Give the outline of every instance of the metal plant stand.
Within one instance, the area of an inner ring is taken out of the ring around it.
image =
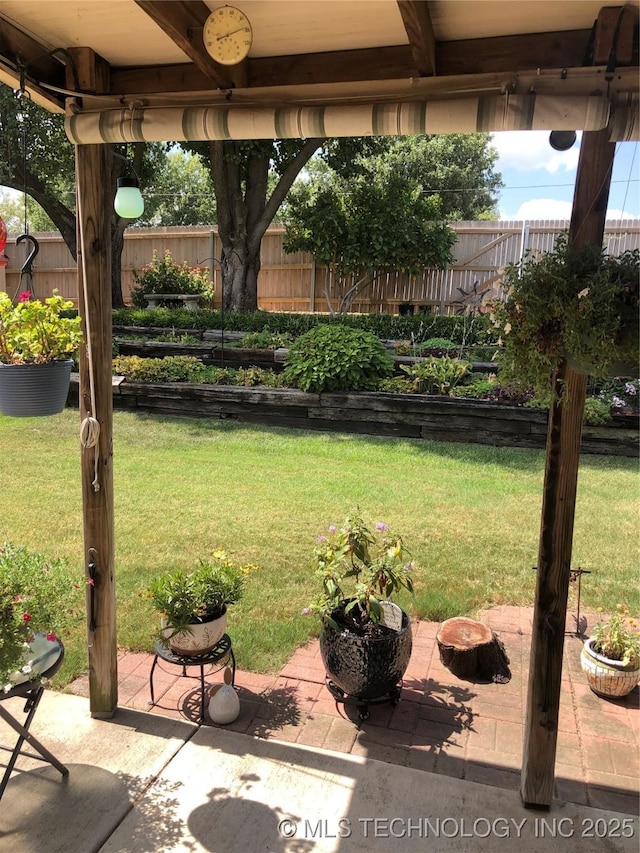
[[[388,702],[395,706],[399,703],[402,687],[402,681],[381,696],[372,698],[362,698],[352,694],[348,694],[337,685],[326,675],[325,682],[327,688],[336,701],[348,706],[355,706],[359,711],[359,719],[364,722],[370,717],[369,706],[383,704]]]
[[[199,678],[200,684],[200,723],[205,722],[205,700],[206,694],[205,689],[204,670],[207,665],[216,667],[212,672],[218,671],[230,664],[232,668],[232,677],[231,684],[234,685],[235,679],[236,665],[231,640],[228,634],[224,634],[214,648],[208,652],[196,655],[182,655],[175,653],[158,641],[155,646],[155,657],[151,668],[149,680],[151,700],[148,705],[152,706],[156,704],[155,700],[153,680],[155,669],[159,659],[169,664],[182,667],[182,676],[195,678],[199,676],[188,676],[186,671],[188,667],[196,666],[200,668]]]

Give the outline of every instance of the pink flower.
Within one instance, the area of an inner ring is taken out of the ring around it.
[[[53,642],[57,640],[57,637],[55,633],[51,632],[47,632],[46,637],[47,640]]]
[[[336,528],[337,529],[335,525],[330,525],[328,528],[328,532],[332,534],[336,532]]]
[[[88,584],[92,586],[95,586],[95,580],[92,578],[88,578],[87,581]]]
[[[28,302],[31,298],[31,293],[30,291],[26,291],[19,294],[19,302],[21,303]]]
[[[389,530],[389,526],[386,524],[382,522],[377,522],[375,526],[375,529],[379,531],[385,532]]]
[[[23,620],[25,623],[29,623],[30,622],[32,618],[30,614],[28,613],[23,613]]]

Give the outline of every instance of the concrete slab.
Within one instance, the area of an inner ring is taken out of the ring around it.
[[[70,771],[65,778],[51,765],[21,756],[0,803],[0,853],[90,853],[98,850],[148,787],[189,738],[197,731],[197,727],[187,722],[149,715],[128,709],[119,709],[112,720],[95,720],[90,717],[88,700],[47,690],[44,694],[30,730]],[[20,723],[25,722],[22,710],[25,701],[18,698],[5,701],[5,706]],[[0,743],[14,747],[17,735],[4,721],[0,721]],[[5,766],[9,756],[5,751],[0,772]],[[24,749],[34,752],[26,743]]]
[[[264,851],[379,853],[417,850],[495,853],[547,850],[551,842],[554,852],[637,851],[638,821],[619,814],[559,803],[548,813],[525,810],[513,792],[376,761],[272,740],[265,740],[226,730],[201,728],[162,772],[156,785],[151,786],[142,800],[117,829],[99,853],[158,853],[162,851],[233,853]]]
[[[189,723],[129,709],[119,709],[113,721],[92,720],[86,698],[46,692],[31,730],[71,770],[65,779],[52,767],[22,757],[0,803],[0,853],[201,853],[257,853],[261,852],[380,853],[417,850],[475,853],[546,851],[551,843],[555,853],[630,853],[638,849],[639,828],[637,818],[557,801],[548,813],[524,810],[516,792],[378,761],[210,727],[199,728]],[[0,742],[12,742],[8,732],[0,727]]]

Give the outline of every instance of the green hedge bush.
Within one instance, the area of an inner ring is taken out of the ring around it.
[[[296,337],[320,325],[343,326],[369,331],[383,340],[410,340],[417,343],[436,337],[450,340],[457,344],[482,344],[496,341],[495,331],[487,317],[470,318],[456,315],[428,315],[398,316],[386,314],[331,315],[280,313],[260,311],[250,314],[225,312],[223,317],[220,311],[201,310],[192,312],[182,309],[161,308],[151,311],[131,308],[113,310],[113,324],[120,326],[158,327],[186,329],[224,329],[232,331],[261,332],[265,329],[274,334],[284,333]]]
[[[378,387],[379,381],[393,373],[393,361],[378,338],[368,331],[332,325],[322,324],[299,337],[289,349],[284,375],[286,381],[306,392],[319,393],[327,391],[344,392],[363,390],[374,390]]]

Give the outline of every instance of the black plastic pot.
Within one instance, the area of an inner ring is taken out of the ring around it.
[[[411,624],[408,615],[402,611],[402,626],[399,632],[387,633],[372,637],[357,635],[345,630],[339,632],[328,626],[323,627],[320,637],[320,650],[329,679],[349,698],[362,703],[388,696],[399,696],[398,688],[409,662],[412,646]]]

